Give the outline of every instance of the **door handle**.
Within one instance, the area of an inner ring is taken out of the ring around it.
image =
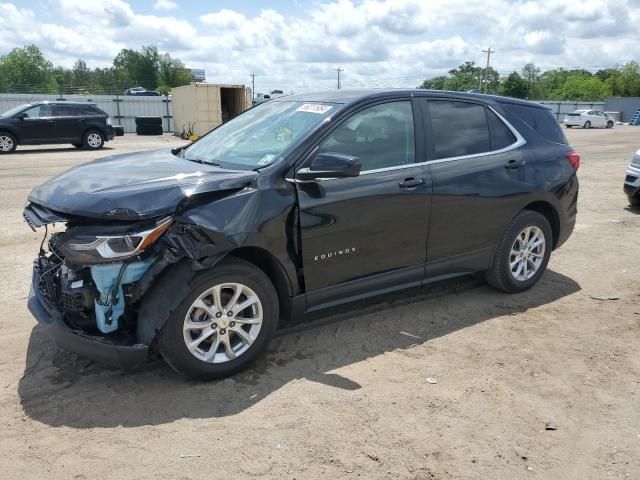
[[[419,178],[409,177],[399,183],[399,187],[405,189],[410,189],[415,188],[425,183],[425,182],[424,178]]]
[[[510,169],[517,169],[525,165],[525,161],[523,160],[514,160],[512,159],[505,163],[505,168]]]

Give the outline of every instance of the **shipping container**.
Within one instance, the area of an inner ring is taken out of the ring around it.
[[[175,132],[179,134],[190,131],[195,135],[202,136],[223,123],[237,116],[251,106],[251,89],[243,85],[207,84],[196,83],[172,89],[172,100]]]

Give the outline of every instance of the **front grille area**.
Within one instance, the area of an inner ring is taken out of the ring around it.
[[[634,183],[638,178],[638,177],[631,175],[627,175],[625,178],[625,182],[628,183]]]

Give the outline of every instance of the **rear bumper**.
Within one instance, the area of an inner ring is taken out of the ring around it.
[[[106,138],[109,142],[110,141],[114,139],[116,135],[114,127],[109,125],[107,128],[107,134]]]
[[[81,331],[72,329],[64,321],[62,313],[52,306],[48,301],[38,290],[38,277],[35,273],[28,299],[28,309],[40,324],[54,340],[59,347],[63,349],[104,364],[128,370],[134,369],[147,361],[149,347],[145,345],[136,345],[128,346],[116,345],[101,337],[91,336]]]

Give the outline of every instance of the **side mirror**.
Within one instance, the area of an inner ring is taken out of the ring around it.
[[[361,167],[361,163],[359,158],[347,155],[336,153],[320,153],[314,157],[309,167],[300,169],[296,174],[296,178],[300,180],[312,180],[322,178],[338,178],[355,177],[360,174]]]
[[[22,113],[17,114],[15,118],[17,118],[19,120],[24,120],[29,117],[28,116],[25,112],[20,112]]]

